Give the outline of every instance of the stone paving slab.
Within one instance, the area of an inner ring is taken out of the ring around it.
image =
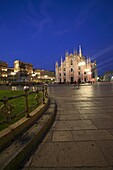
[[[66,114],[65,116],[63,115],[59,115],[59,114],[56,116],[56,120],[76,120],[80,119],[80,116],[77,114]]]
[[[92,109],[93,108],[88,108],[88,107],[85,109],[80,109],[79,112],[81,114],[87,114],[85,113],[89,114],[93,114],[94,113],[95,114],[100,113],[98,114],[103,113],[104,113],[104,110],[96,108]]]
[[[107,163],[104,157],[98,148],[96,143],[94,142],[77,142],[79,143],[71,142],[55,142],[53,143],[44,143],[39,150],[36,151],[34,156],[32,162],[30,162],[30,166],[40,167],[77,167],[92,166],[106,166],[107,164]],[[27,166],[29,166],[28,164]]]
[[[98,146],[102,152],[104,156],[104,157],[107,161],[109,166],[110,165],[113,166],[113,140],[111,141],[96,141],[96,142]]]
[[[57,142],[60,141],[58,142],[63,141],[77,141],[75,142],[80,141],[92,141],[105,140],[103,141],[108,140],[113,140],[113,137],[111,133],[106,130],[87,130],[71,131],[55,131],[57,130],[53,131],[52,141],[54,142],[57,141]]]
[[[113,129],[109,129],[111,130],[107,130],[113,135]]]
[[[113,119],[96,119],[92,120],[92,121],[97,128],[100,129],[113,129]]]
[[[81,119],[91,119],[92,120],[96,118],[96,119],[105,118],[113,118],[108,114],[106,113],[102,114],[104,113],[99,114],[101,113],[96,114],[98,113],[92,113],[94,114],[90,113],[91,114],[87,113],[85,114],[81,114],[79,115]]]
[[[63,141],[68,141],[66,142],[71,141],[73,141],[73,136],[71,131],[54,131],[53,134],[52,140],[53,142],[58,141],[56,142],[60,141],[58,142]]]
[[[74,130],[89,129],[97,129],[95,125],[89,120],[76,120],[72,121],[57,121],[56,125],[52,127],[54,128],[52,129],[59,130]]]
[[[72,133],[74,141],[90,141],[105,140],[113,140],[113,136],[106,130],[85,130],[83,131],[72,131]]]

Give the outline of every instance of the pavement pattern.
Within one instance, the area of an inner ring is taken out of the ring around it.
[[[22,169],[25,170],[37,170],[35,169],[42,170],[113,170],[113,83],[97,83],[92,85],[81,85],[79,89],[73,85],[54,85],[49,87],[49,96],[55,99],[57,103],[57,114],[53,125],[44,139],[40,145],[36,149],[30,158],[26,163]]]

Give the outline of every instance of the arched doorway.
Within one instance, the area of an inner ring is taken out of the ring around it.
[[[71,77],[71,84],[73,84],[73,77]]]

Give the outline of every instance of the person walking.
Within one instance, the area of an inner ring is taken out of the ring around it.
[[[78,82],[78,89],[80,86],[81,81],[79,77]]]

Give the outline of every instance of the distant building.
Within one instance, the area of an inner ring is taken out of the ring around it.
[[[14,67],[9,67],[8,69],[8,64],[5,62],[0,61],[0,82],[8,82],[6,83],[11,82],[32,82],[43,83],[41,82],[48,83],[53,83],[51,82],[55,81],[55,73],[52,71],[45,70],[39,69],[34,69],[32,64],[18,60],[15,60],[14,63]]]
[[[52,71],[38,69],[34,69],[34,72],[32,76],[32,80],[34,80],[38,82],[43,82],[50,83],[54,81],[55,81],[55,73]]]
[[[103,77],[103,81],[113,81],[113,71],[109,71],[105,72]]]
[[[20,81],[30,81],[31,78],[33,73],[33,65],[29,63],[24,62],[19,60],[15,60],[14,63],[14,74],[16,74],[17,80]]]
[[[8,82],[13,82],[17,80],[16,73],[14,72],[14,68],[12,67],[8,67],[7,74],[8,75],[7,78]]]
[[[7,74],[8,64],[6,62],[2,61],[0,61],[0,82],[6,82],[7,80]]]
[[[58,82],[64,83],[66,82],[71,83],[78,82],[79,79],[82,82],[86,82],[91,81],[95,82],[97,79],[97,73],[96,60],[95,62],[91,62],[90,58],[85,59],[87,58],[86,57],[82,55],[82,50],[80,45],[79,48],[79,52],[78,54],[75,50],[73,54],[71,53],[70,55],[67,51],[65,55],[65,60],[63,61],[61,57],[61,62],[59,66],[57,61],[55,67],[55,76],[56,82],[60,83]]]
[[[14,63],[14,72],[26,71],[30,74],[31,73],[33,73],[33,65],[29,63],[24,62],[19,60],[15,60]]]

